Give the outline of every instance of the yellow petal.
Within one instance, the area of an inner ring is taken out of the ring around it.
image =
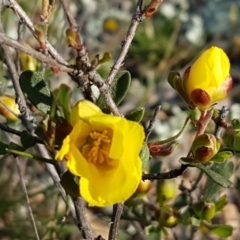
[[[87,119],[95,115],[99,115],[103,114],[100,108],[96,105],[89,101],[85,100],[79,100],[72,109],[70,119],[71,124],[73,127],[80,118],[84,119]]]

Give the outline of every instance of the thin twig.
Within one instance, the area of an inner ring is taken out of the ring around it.
[[[75,18],[74,18],[69,10],[69,2],[68,4],[65,0],[61,0],[61,3],[63,7],[65,14],[70,25],[70,29],[71,28],[76,31],[80,30],[79,29],[79,28],[75,20]]]
[[[78,225],[79,229],[81,229],[84,239],[91,240],[93,239],[93,235],[92,230],[89,223],[88,222],[86,218],[86,209],[84,203],[84,201],[82,197],[78,197],[78,198],[73,199],[73,204],[74,202],[77,217],[78,221]]]
[[[11,128],[6,124],[2,123],[0,123],[0,129],[4,131],[18,136],[21,137],[22,133],[22,131],[18,131],[18,130]],[[44,144],[43,140],[39,138],[37,137],[38,136],[34,137],[35,144],[36,143]]]
[[[132,18],[131,23],[128,30],[127,34],[124,41],[122,43],[122,48],[117,58],[117,59],[112,67],[109,75],[106,81],[106,84],[110,86],[112,83],[121,66],[123,65],[123,62],[127,54],[132,41],[135,35],[136,30],[140,22],[141,22],[145,19],[145,15],[141,10],[141,8],[142,0],[139,0],[137,4],[137,6]]]
[[[155,108],[154,111],[153,115],[150,120],[147,128],[145,142],[147,142],[149,137],[152,132],[154,124],[156,120],[157,115],[161,107],[162,106],[159,106]]]
[[[23,30],[24,24],[22,20],[20,19],[18,23],[18,29],[17,34],[18,32],[18,36],[17,38],[18,42],[21,42],[23,37]],[[16,59],[16,63],[17,71],[20,72],[20,63],[19,52],[17,52]]]
[[[17,41],[9,37],[2,33],[0,33],[0,43],[1,45],[5,45],[13,48],[17,50],[25,53],[28,54],[41,61],[48,64],[48,65],[59,68],[60,70],[66,72],[71,73],[75,70],[69,66],[63,65],[59,63],[54,59],[49,56],[47,56],[38,51],[35,50],[29,47],[25,46]]]
[[[113,207],[113,211],[111,219],[110,227],[109,231],[108,240],[115,240],[116,238],[119,225],[121,216],[124,206],[124,204],[122,203],[118,203],[120,204],[115,204]]]
[[[183,174],[183,173],[187,168],[188,167],[190,166],[188,165],[180,165],[182,166],[178,169],[174,169],[169,171],[170,172],[160,173],[155,173],[143,174],[142,179],[143,180],[153,180],[168,179],[175,178]]]
[[[16,157],[15,160],[16,165],[19,177],[21,184],[22,189],[26,199],[26,203],[28,211],[31,221],[34,231],[35,236],[37,240],[40,240],[36,224],[33,214],[31,206],[29,201],[27,189],[25,184],[24,181],[21,169],[21,167],[18,157]]]
[[[8,7],[9,7],[14,10],[25,23],[26,25],[32,33],[34,37],[38,40],[38,38],[35,32],[34,26],[32,22],[25,12],[18,3],[14,0],[8,0],[7,3],[8,1],[7,5],[5,2],[5,6]],[[56,50],[48,41],[49,40],[45,40],[46,47],[51,56],[58,62],[64,65],[69,66],[70,64],[61,57]]]

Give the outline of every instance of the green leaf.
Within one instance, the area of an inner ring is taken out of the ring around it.
[[[24,130],[21,132],[20,141],[21,139],[21,143],[26,149],[33,146],[35,142],[35,138],[29,134],[26,130]]]
[[[227,179],[218,173],[219,172],[214,171],[207,167],[201,164],[195,164],[193,165],[200,169],[211,178],[214,182],[223,187],[228,188],[233,186],[232,182]]]
[[[236,151],[240,151],[240,131],[236,133],[235,133],[234,137],[233,146]]]
[[[208,228],[211,232],[220,237],[228,237],[232,235],[233,227],[229,225],[217,224],[211,224],[205,221],[203,221],[203,225]]]
[[[226,162],[219,164],[215,163],[211,166],[211,170],[221,176],[220,177],[220,178],[225,179],[229,179],[234,172],[235,170],[234,164],[230,161],[226,161]],[[206,183],[203,195],[203,198],[207,200],[212,200],[216,193],[217,194],[221,188],[221,186],[212,179],[209,177]]]
[[[39,110],[44,114],[48,114],[50,111],[51,106],[53,101],[53,97],[48,87],[45,82],[42,78],[41,74],[38,72],[33,72],[28,70],[28,71],[23,72],[20,76],[19,82],[22,90],[31,103]]]
[[[129,89],[131,81],[131,77],[129,72],[127,71],[120,71],[116,76],[111,86],[110,92],[114,102],[115,102],[117,106],[119,105],[126,95]],[[109,112],[109,109],[108,109],[106,100],[104,95],[101,93],[98,98],[97,101],[97,105],[101,108],[103,112]]]
[[[144,115],[145,109],[141,107],[139,107],[135,109],[126,114],[125,118],[132,121],[139,122],[141,121]]]
[[[70,118],[71,108],[70,103],[71,93],[72,93],[70,88],[67,85],[63,84],[62,83],[57,91],[56,96],[56,100],[58,108],[60,109],[64,116],[67,121],[70,122]]]
[[[77,177],[73,175],[70,171],[66,171],[62,176],[61,180],[60,182],[64,189],[65,189],[66,193],[73,197],[79,197],[80,195],[80,191],[79,186],[77,182]]]
[[[221,211],[226,205],[228,202],[227,197],[225,194],[222,196],[215,202],[216,212],[219,211]]]
[[[141,161],[142,159],[143,170],[146,168],[150,158],[150,154],[149,149],[146,143],[144,143],[144,144],[141,151],[140,155]]]
[[[230,151],[226,150],[223,150],[219,151],[216,155],[215,153],[214,157],[209,160],[217,163],[222,163],[226,160],[227,160],[233,156],[234,151],[231,149]]]
[[[232,119],[232,121],[231,121],[234,128],[234,129],[239,131],[240,129],[240,119]]]
[[[7,149],[8,147],[8,145],[2,142],[0,142],[0,155],[3,155],[7,153],[6,147]]]

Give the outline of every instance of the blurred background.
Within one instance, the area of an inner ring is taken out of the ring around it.
[[[161,109],[158,114],[150,140],[163,140],[176,134],[182,127],[187,115],[187,106],[167,82],[167,77],[170,71],[175,70],[181,73],[207,48],[214,45],[223,48],[229,57],[231,64],[231,75],[234,81],[233,88],[228,97],[218,104],[219,108],[224,105],[230,109],[229,118],[240,118],[240,1],[236,0],[223,1],[219,0],[165,0],[155,14],[150,18],[143,21],[139,26],[122,68],[129,71],[132,77],[132,84],[129,92],[119,109],[124,114],[139,106],[146,108],[142,124],[146,127],[156,107],[161,105]],[[68,5],[80,27],[80,35],[88,51],[90,59],[110,51],[113,55],[113,59],[99,67],[98,72],[103,78],[107,77],[114,60],[118,54],[130,23],[137,1],[133,0],[71,0]],[[31,160],[21,159],[23,172],[35,218],[41,239],[63,239],[70,240],[81,239],[77,228],[68,214],[68,210],[54,186],[43,165]],[[0,160],[0,240],[35,239],[26,207],[24,195],[20,187],[19,177],[14,163],[14,159],[10,156],[3,156]],[[68,62],[73,63],[77,53],[69,48],[65,35],[65,31],[69,26],[60,3],[56,0],[54,12],[49,22],[48,40]],[[224,190],[228,197],[229,202],[218,221],[233,225],[235,234],[227,239],[240,239],[239,214],[240,207],[239,194],[240,188],[238,164],[240,156],[236,155],[233,160],[236,166],[236,172],[231,180],[235,183],[236,189]],[[179,158],[184,156],[188,153],[190,144],[194,136],[194,131],[192,126],[178,139],[180,146],[170,157],[152,159],[149,169],[157,168],[161,171],[167,171],[179,167]],[[112,208],[101,209],[91,208],[88,212],[88,218],[95,232],[104,237],[107,236]],[[79,90],[67,74],[61,74],[55,75],[48,70],[45,78],[52,90],[58,88],[61,83],[66,83],[73,89],[72,104],[83,97]],[[2,19],[6,34],[16,40],[17,34],[18,16],[10,9],[4,9]],[[139,227],[126,219],[121,222],[119,240],[142,239],[139,234]],[[0,60],[0,94],[14,95],[10,78],[1,53]],[[19,3],[34,23],[40,22],[41,8],[41,1],[30,1],[18,0]],[[38,50],[39,44],[25,26],[22,42]],[[175,234],[181,239],[189,239],[185,236],[186,226],[181,226],[171,231],[163,239],[174,239]],[[198,171],[190,168],[181,179],[176,179],[177,187],[182,180],[187,184],[194,180]],[[156,201],[156,188],[152,187],[145,197],[145,201]],[[220,239],[209,233],[200,233],[195,235],[194,239]],[[18,138],[1,131],[0,138],[9,142],[13,141],[18,142]],[[9,123],[14,128],[21,129],[21,123]],[[0,121],[5,122],[5,118],[1,117]],[[145,6],[150,2],[144,1]]]

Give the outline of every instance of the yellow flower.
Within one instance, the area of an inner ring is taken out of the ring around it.
[[[80,177],[80,192],[83,198],[92,206],[107,206],[122,202],[128,199],[136,190],[141,180],[142,172],[142,163],[139,154],[143,145],[144,135],[143,127],[139,124],[135,122],[129,121],[121,117],[105,114],[94,104],[86,100],[82,100],[77,103],[72,110],[71,117],[71,122],[73,129],[69,135],[64,139],[63,144],[60,150],[56,155],[56,159],[67,158],[67,167],[73,174]]]
[[[191,101],[193,106],[197,107],[202,110],[206,109],[218,101],[226,97],[232,86],[232,79],[229,72],[230,70],[230,65],[229,60],[227,56],[224,51],[220,48],[213,46],[205,51],[196,61],[191,67],[186,70],[183,83],[185,91]]]

